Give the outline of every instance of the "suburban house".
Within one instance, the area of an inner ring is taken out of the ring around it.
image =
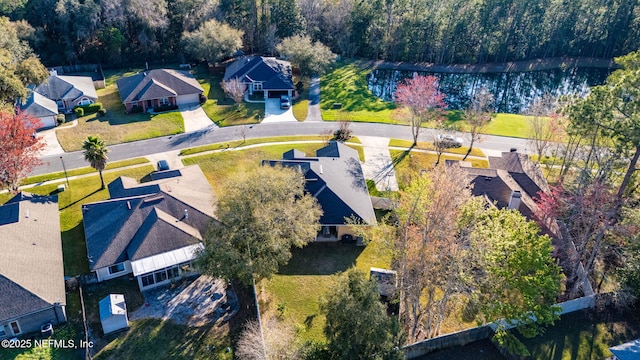
[[[152,173],[152,181],[138,184],[133,178],[120,177],[108,185],[110,196],[109,200],[85,204],[82,208],[84,229],[90,270],[96,273],[98,282],[130,274],[136,277],[141,291],[169,283],[182,277],[194,273],[193,262],[199,250],[203,248],[203,237],[213,219],[214,209],[214,195],[204,175],[198,166]]]
[[[204,91],[197,80],[189,72],[167,69],[150,70],[117,80],[116,83],[122,101],[126,108],[126,112],[137,111],[146,111],[154,108],[192,104],[198,104]]]
[[[10,338],[21,335],[41,331],[41,327],[46,324],[57,325],[66,322],[66,303],[61,235],[57,196],[39,196],[21,192],[0,207],[0,281],[0,338]]]
[[[357,151],[339,142],[332,142],[328,145],[317,150],[315,157],[307,157],[305,153],[294,149],[288,151],[283,154],[282,160],[263,160],[262,165],[291,167],[299,171],[306,177],[305,190],[316,198],[323,211],[320,221],[322,227],[315,241],[336,241],[346,234],[354,235],[349,228],[347,219],[354,219],[357,223],[374,226],[377,222]]]
[[[247,94],[252,95],[256,92],[264,92],[264,99],[273,98],[280,98],[281,95],[287,95],[290,99],[293,94],[294,87],[292,79],[292,72],[290,63],[287,61],[279,60],[273,57],[251,56],[253,57],[243,57],[229,64],[226,68],[223,80],[238,79],[247,86]]]
[[[39,128],[46,128],[55,127],[57,124],[58,106],[55,101],[49,99],[32,90],[25,102],[19,102],[17,107],[21,111],[31,116],[40,120],[41,124]]]
[[[68,76],[58,75],[56,71],[52,71],[47,81],[35,88],[35,92],[47,98],[56,102],[59,112],[68,113],[72,111],[74,107],[78,106],[91,104],[96,102],[98,98],[92,77],[82,76]]]
[[[538,165],[529,159],[527,155],[514,152],[503,152],[500,157],[488,157],[490,169],[481,168],[461,167],[471,178],[473,186],[472,195],[485,197],[489,203],[494,204],[499,208],[512,208],[520,211],[525,217],[532,219],[533,210],[536,206],[535,199],[540,191],[548,191],[548,185]]]

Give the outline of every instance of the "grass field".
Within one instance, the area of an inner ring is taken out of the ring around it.
[[[219,126],[227,126],[259,123],[264,117],[264,103],[249,103],[243,102],[241,107],[234,104],[232,100],[227,99],[221,86],[222,76],[218,75],[210,74],[207,69],[200,67],[195,75],[204,90],[204,94],[208,100],[201,106],[210,119],[214,121]]]
[[[73,151],[80,150],[84,139],[91,135],[97,135],[109,145],[146,139],[184,132],[184,122],[181,114],[177,111],[155,114],[144,113],[126,114],[124,105],[122,104],[116,85],[110,85],[103,89],[98,90],[99,100],[107,110],[107,114],[103,116],[92,114],[78,118],[78,125],[74,127],[62,128],[56,131],[57,138],[65,151]]]
[[[22,179],[20,184],[23,185],[34,184],[59,179],[65,178],[65,173],[62,171],[59,172],[51,173],[34,176]],[[144,164],[149,162],[149,160],[145,158],[133,158],[125,160],[107,163],[105,170],[109,170],[128,166]],[[66,174],[68,177],[83,175],[97,172],[96,170],[90,167],[85,167],[81,168],[68,170]]]
[[[368,274],[370,267],[390,268],[391,255],[382,244],[371,242],[364,248],[338,243],[313,243],[302,249],[294,249],[291,261],[269,280],[264,280],[259,284],[262,313],[267,317],[275,316],[279,308],[285,322],[295,326],[300,341],[323,341],[325,337],[323,331],[325,319],[321,313],[319,306],[321,299],[333,285],[338,274],[354,266]]]
[[[392,147],[398,147],[411,148],[413,144],[413,142],[409,140],[395,139],[390,139],[389,146]],[[468,152],[468,147],[461,147],[457,148],[449,148],[445,149],[445,153],[454,154],[464,155]],[[426,142],[418,142],[413,148],[414,149],[434,151],[434,147],[432,143]],[[470,156],[484,157],[485,155],[483,151],[475,147],[471,151]]]
[[[366,77],[370,70],[362,67],[359,63],[339,62],[326,74],[321,79],[321,107],[323,119],[330,121],[338,121],[342,120],[351,121],[397,123],[392,114],[396,104],[384,101],[372,94],[367,88]],[[335,103],[341,103],[341,109],[333,109]]]
[[[293,114],[295,118],[299,121],[304,121],[307,117],[309,102],[309,79],[305,77],[305,78],[298,79],[294,78],[294,85],[301,81],[303,85],[302,91],[299,93],[299,97],[293,101],[292,108]]]

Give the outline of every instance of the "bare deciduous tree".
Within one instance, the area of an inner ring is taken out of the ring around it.
[[[398,223],[396,247],[402,311],[401,315],[407,328],[407,333],[410,340],[417,340],[424,337],[432,337],[437,335],[454,295],[464,289],[464,274],[468,253],[457,235],[456,223],[463,204],[472,198],[467,182],[462,180],[466,177],[459,168],[439,166],[428,173],[424,173],[414,179],[408,188],[401,192],[397,210]]]
[[[243,100],[246,89],[246,85],[242,83],[241,79],[235,78],[234,78],[221,82],[221,86],[226,95],[234,101],[239,110],[242,105]]]
[[[481,141],[481,134],[484,130],[491,120],[493,113],[493,95],[485,88],[481,88],[474,96],[468,108],[464,112],[463,118],[469,126],[469,131],[468,129],[470,144],[468,150],[463,159],[463,162],[468,157],[472,150],[474,143]]]
[[[557,100],[546,93],[544,96],[535,99],[528,111],[530,118],[530,141],[538,157],[537,161],[540,162],[543,156],[545,156],[553,144],[560,142],[563,134],[562,118],[556,113],[557,105]]]
[[[293,360],[299,358],[296,347],[294,342],[295,332],[291,326],[279,321],[275,317],[268,320],[263,328],[264,336],[264,344],[258,321],[248,321],[245,325],[237,344],[236,353],[237,357],[242,360]]]

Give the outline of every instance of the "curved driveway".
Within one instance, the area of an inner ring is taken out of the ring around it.
[[[110,146],[109,161],[116,161],[197,146],[240,139],[238,126],[213,129],[209,128],[187,133]],[[295,123],[281,123],[246,125],[241,125],[247,128],[246,137],[251,138],[304,135],[319,135],[324,129],[336,130],[340,124],[332,122],[297,122]],[[372,123],[351,123],[351,129],[354,135],[394,138],[412,140],[410,126],[396,125]],[[62,155],[67,170],[87,166],[81,151],[43,157],[42,159],[46,164],[35,168],[30,175],[49,173],[63,170],[60,158]],[[528,145],[528,139],[523,139],[493,136],[486,135],[479,147],[490,154],[515,148],[521,151],[527,151]],[[428,141],[433,138],[432,129],[423,129],[420,136],[420,140]]]

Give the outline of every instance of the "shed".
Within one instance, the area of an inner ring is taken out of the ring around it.
[[[99,302],[100,318],[104,334],[108,334],[119,330],[128,328],[129,325],[124,295],[120,294],[110,294]]]

